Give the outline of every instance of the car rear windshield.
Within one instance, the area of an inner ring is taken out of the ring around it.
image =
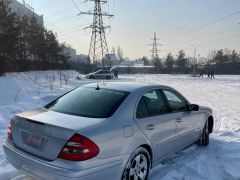
[[[58,112],[73,115],[94,118],[107,118],[113,115],[116,110],[126,98],[129,94],[128,92],[106,89],[102,89],[97,87],[95,88],[81,87],[74,90],[59,98],[44,107],[47,109]]]

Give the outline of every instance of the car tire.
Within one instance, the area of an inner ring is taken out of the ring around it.
[[[208,121],[205,125],[200,138],[198,142],[199,145],[202,146],[208,146],[209,144],[209,134],[208,125]]]
[[[132,180],[136,179],[141,180],[147,180],[148,178],[149,173],[151,164],[151,160],[150,156],[148,152],[145,148],[141,147],[140,147],[132,154],[125,168],[122,176],[122,180]]]
[[[92,76],[90,76],[89,79],[94,79],[94,77]]]

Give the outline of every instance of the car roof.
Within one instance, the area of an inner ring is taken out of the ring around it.
[[[85,85],[83,86],[87,87],[91,87],[92,88],[97,87],[107,89],[120,90],[118,91],[132,92],[136,90],[140,90],[143,89],[143,90],[147,88],[151,89],[152,88],[165,88],[169,89],[170,87],[162,85],[154,84],[145,83],[127,82],[101,82],[97,83],[93,83]]]

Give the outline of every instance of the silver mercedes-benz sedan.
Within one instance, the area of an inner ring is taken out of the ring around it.
[[[131,82],[127,83],[121,82],[111,82],[107,83],[95,83],[86,85],[78,88],[64,95],[50,103],[43,108],[17,114],[11,121],[8,128],[8,137],[4,144],[4,149],[7,159],[11,162],[13,166],[31,176],[49,180],[69,179],[92,180],[144,180],[148,179],[150,169],[171,154],[176,152],[189,145],[197,142],[200,145],[207,146],[209,143],[209,135],[213,130],[213,117],[211,109],[192,104],[177,91],[172,88],[165,86],[135,83]]]

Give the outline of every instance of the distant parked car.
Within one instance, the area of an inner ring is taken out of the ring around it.
[[[96,72],[94,72],[86,75],[85,78],[90,79],[105,79],[109,80],[114,78],[114,76],[110,71],[106,70],[99,70]]]
[[[191,103],[177,91],[172,88],[166,86],[135,83],[113,82],[107,83],[95,83],[86,85],[78,88],[55,100],[44,107],[43,108],[17,114],[11,121],[8,128],[8,138],[3,145],[7,160],[11,162],[13,166],[20,170],[38,178],[48,180],[52,179],[107,180],[147,180],[151,168],[170,155],[191,144],[197,142],[201,145],[206,146],[209,144],[209,135],[213,130],[213,120],[212,109],[205,107],[200,107]]]

